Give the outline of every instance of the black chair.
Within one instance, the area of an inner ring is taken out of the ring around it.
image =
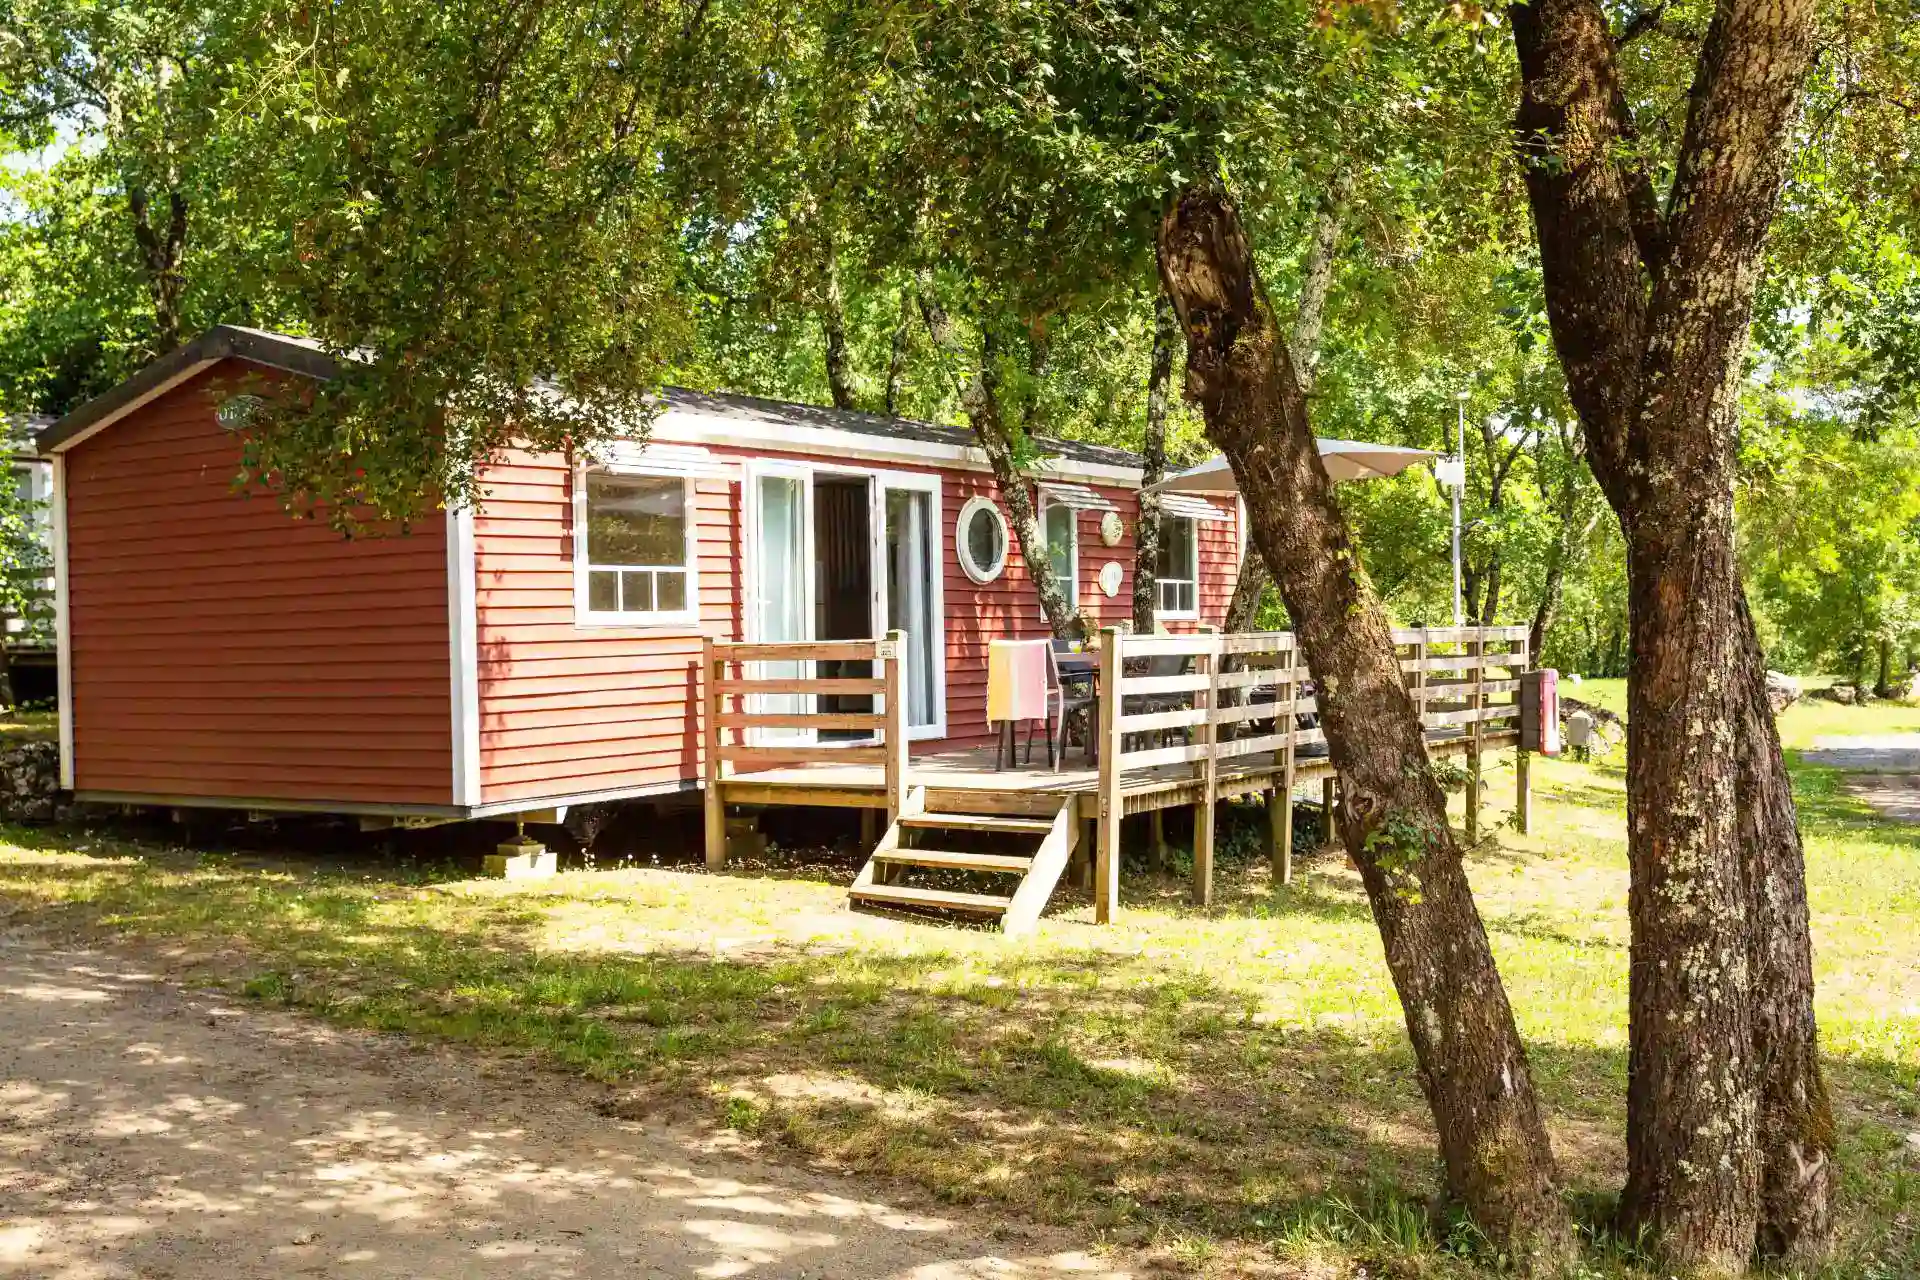
[[[1072,652],[1071,642],[1055,638],[1051,643],[1048,654],[1048,678],[1049,768],[1057,769],[1065,757],[1068,744],[1068,717],[1085,712],[1084,754],[1090,765],[1098,761],[1098,696],[1092,669],[1063,673],[1058,662],[1059,655]],[[1031,732],[1027,751],[1031,756]]]

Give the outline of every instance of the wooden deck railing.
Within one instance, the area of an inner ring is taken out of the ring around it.
[[[1215,803],[1222,768],[1257,761],[1278,773],[1277,795],[1291,795],[1300,748],[1325,742],[1323,730],[1298,727],[1298,716],[1318,712],[1316,697],[1301,694],[1301,684],[1312,677],[1290,632],[1136,636],[1111,628],[1102,632],[1098,843],[1095,873],[1097,919],[1104,922],[1117,907],[1119,834],[1128,771],[1189,764],[1202,785],[1196,812],[1194,880],[1202,898],[1210,887]],[[1478,833],[1480,743],[1488,725],[1518,720],[1520,678],[1528,666],[1527,627],[1409,628],[1393,632],[1400,663],[1430,738],[1464,738],[1471,744],[1467,818],[1470,833]],[[1285,846],[1275,865],[1291,861],[1291,821],[1278,833]]]
[[[704,640],[703,662],[705,751],[706,861],[715,868],[725,863],[724,779],[735,771],[814,763],[877,764],[884,767],[889,822],[898,814],[907,787],[908,745],[903,632],[893,630],[883,639],[805,642],[749,643]],[[754,743],[746,739],[753,730],[869,730],[872,737],[842,743]],[[817,697],[867,695],[875,709],[861,712],[818,711]],[[874,674],[864,677],[819,677],[816,662],[868,662]],[[771,710],[757,704],[765,695],[802,697],[804,710]],[[800,667],[798,672],[765,669],[764,664]]]

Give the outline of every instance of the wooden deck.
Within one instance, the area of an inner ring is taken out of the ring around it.
[[[910,755],[899,632],[880,640],[785,644],[705,643],[706,849],[711,866],[725,863],[725,806],[831,806],[883,811],[889,824],[854,895],[927,906],[931,892],[890,884],[893,864],[946,865],[961,855],[929,854],[906,842],[917,825],[966,826],[969,814],[1046,819],[1055,835],[1023,865],[1044,868],[1033,889],[990,899],[1010,930],[1031,927],[1068,856],[1095,891],[1095,920],[1105,923],[1119,907],[1121,819],[1133,814],[1152,814],[1152,848],[1163,847],[1161,810],[1190,806],[1195,810],[1194,897],[1202,905],[1212,898],[1215,805],[1220,799],[1259,794],[1267,801],[1269,853],[1276,883],[1290,880],[1292,863],[1291,795],[1317,783],[1330,820],[1337,826],[1336,782],[1321,729],[1300,727],[1300,719],[1319,712],[1310,676],[1291,633],[1135,637],[1109,628],[1099,642],[1096,767],[1076,748],[1059,769],[1027,766],[999,769],[992,748]],[[1398,631],[1394,636],[1408,693],[1419,711],[1431,756],[1465,756],[1469,775],[1465,816],[1469,839],[1478,839],[1482,754],[1519,741],[1529,660],[1524,627],[1463,627]],[[821,661],[851,658],[876,664],[871,680],[823,679],[791,673]],[[772,745],[765,731],[870,730],[870,739],[844,748],[806,738]],[[881,710],[853,713],[815,711],[813,698],[849,694],[878,695]],[[1527,755],[1516,757],[1517,817],[1524,831],[1529,812]],[[803,709],[770,710],[767,695],[800,700]]]

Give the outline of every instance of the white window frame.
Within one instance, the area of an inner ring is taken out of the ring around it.
[[[991,498],[977,493],[962,505],[955,524],[955,548],[957,558],[963,571],[970,581],[977,585],[985,586],[997,581],[1005,574],[1012,546],[1012,531],[1005,515]],[[972,557],[966,534],[974,514],[982,509],[991,512],[1001,528],[1001,553],[998,564],[990,571],[976,564]]]
[[[574,468],[573,520],[574,613],[576,629],[697,629],[699,622],[699,577],[697,555],[697,495],[694,477],[679,471],[630,465],[591,465],[581,462]],[[594,611],[589,606],[588,509],[587,477],[594,472],[622,478],[633,477],[678,480],[683,486],[685,509],[685,545],[686,607],[680,610],[626,611],[618,612]]]
[[[1070,609],[1077,612],[1080,606],[1080,571],[1081,567],[1080,546],[1079,510],[1070,505],[1043,498],[1040,504],[1039,519],[1041,531],[1049,558],[1052,551],[1047,522],[1054,509],[1064,510],[1069,513],[1070,541],[1068,559],[1068,579],[1064,586],[1067,603]]]
[[[1200,548],[1198,534],[1198,521],[1193,517],[1162,514],[1160,518],[1163,525],[1172,521],[1183,521],[1190,527],[1189,544],[1191,548],[1191,576],[1169,578],[1156,575],[1155,590],[1155,617],[1169,620],[1198,620],[1199,614]],[[1194,606],[1191,610],[1171,610],[1160,607],[1164,596],[1163,586],[1168,582],[1192,582]],[[1162,546],[1166,546],[1163,526]]]

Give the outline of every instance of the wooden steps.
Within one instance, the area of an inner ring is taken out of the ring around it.
[[[901,816],[900,823],[907,828],[1029,833],[1043,835],[1051,830],[1052,822],[1045,819],[970,813],[927,813]]]
[[[1007,806],[1003,795],[941,791],[936,793],[945,808],[930,810],[928,788],[914,786],[848,892],[851,904],[931,910],[998,917],[1002,932],[1020,934],[1032,931],[1066,866],[1079,833],[1073,796],[1020,796],[1018,806]],[[1014,852],[977,852],[915,846],[909,835],[926,831],[996,836],[1015,843],[1037,840],[1037,847]],[[905,883],[905,877],[913,870],[960,873],[992,884],[999,893]],[[1005,886],[1011,877],[1019,877],[1009,891]]]
[[[1032,866],[1032,856],[1021,856],[912,848],[877,851],[873,858],[885,863],[947,869],[1025,874]]]
[[[891,885],[871,885],[864,888],[856,886],[852,893],[854,898],[863,901],[897,905],[948,909],[980,914],[1003,915],[1011,904],[1011,897]]]

